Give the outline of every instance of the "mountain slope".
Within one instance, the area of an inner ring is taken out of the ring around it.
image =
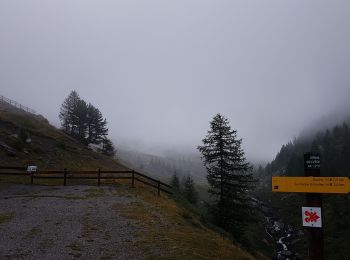
[[[62,132],[60,130],[49,124],[47,120],[43,117],[20,111],[11,111],[3,109],[0,112],[0,166],[17,166],[36,165],[41,169],[61,169],[65,168],[72,169],[94,169],[99,168],[120,170],[127,168],[115,160],[101,154],[94,152]]]

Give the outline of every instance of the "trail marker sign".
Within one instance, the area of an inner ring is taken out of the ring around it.
[[[321,193],[346,194],[350,192],[350,179],[346,177],[284,177],[272,177],[272,192],[291,192],[314,193]]]
[[[321,208],[319,207],[302,207],[302,220],[303,226],[308,227],[312,227],[321,228],[322,226],[322,221]]]

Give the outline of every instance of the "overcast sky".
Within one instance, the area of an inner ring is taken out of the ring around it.
[[[74,88],[83,99],[97,106],[109,122],[110,136],[117,141],[117,145],[128,144],[136,148],[195,149],[209,128],[209,122],[216,113],[226,115],[242,140],[248,159],[271,160],[279,150],[281,145],[292,139],[309,123],[338,109],[349,108],[350,90],[350,1],[266,0],[249,1],[191,0],[124,0],[96,1],[82,0],[32,1],[0,0],[0,94],[33,108],[46,117],[55,125],[59,125],[58,114],[61,103]]]

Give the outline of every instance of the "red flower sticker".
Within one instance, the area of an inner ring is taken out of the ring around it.
[[[312,212],[306,211],[305,214],[307,217],[306,216],[305,220],[307,223],[312,222],[317,222],[317,221],[320,217],[318,216],[316,212]]]

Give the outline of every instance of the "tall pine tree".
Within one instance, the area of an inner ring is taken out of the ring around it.
[[[73,132],[73,137],[74,137],[82,143],[84,144],[88,144],[86,139],[87,129],[87,105],[85,101],[81,99],[77,102],[77,104],[74,108],[74,122],[76,126],[76,130],[77,131]]]
[[[107,155],[111,156],[115,156],[115,149],[111,140],[107,138],[108,133],[107,122],[105,118],[103,118],[102,113],[95,107],[91,103],[87,104],[83,99],[81,99],[76,91],[72,91],[69,95],[64,101],[61,107],[60,111],[59,116],[63,130],[69,135],[76,139],[80,142],[86,145],[91,144],[101,145],[101,152]]]
[[[91,104],[89,104],[87,108],[87,141],[88,143],[97,144],[101,143],[107,134],[108,134],[107,123],[106,119],[104,119],[101,112]]]
[[[76,118],[75,114],[76,108],[77,107],[80,100],[80,98],[77,92],[75,91],[71,91],[71,92],[67,98],[66,98],[61,106],[60,112],[59,115],[59,119],[61,120],[61,124],[64,131],[68,134],[73,135],[74,132],[76,132]]]
[[[242,140],[237,138],[237,131],[231,129],[227,118],[218,113],[210,123],[210,129],[207,135],[203,140],[203,145],[197,147],[202,154],[202,159],[208,173],[207,177],[210,187],[209,191],[213,197],[214,201],[210,209],[214,223],[235,235],[238,241],[246,224],[248,223],[253,212],[248,202],[249,201],[247,191],[251,186],[251,182],[253,178],[251,172],[252,168],[245,158],[243,149],[241,147]]]

